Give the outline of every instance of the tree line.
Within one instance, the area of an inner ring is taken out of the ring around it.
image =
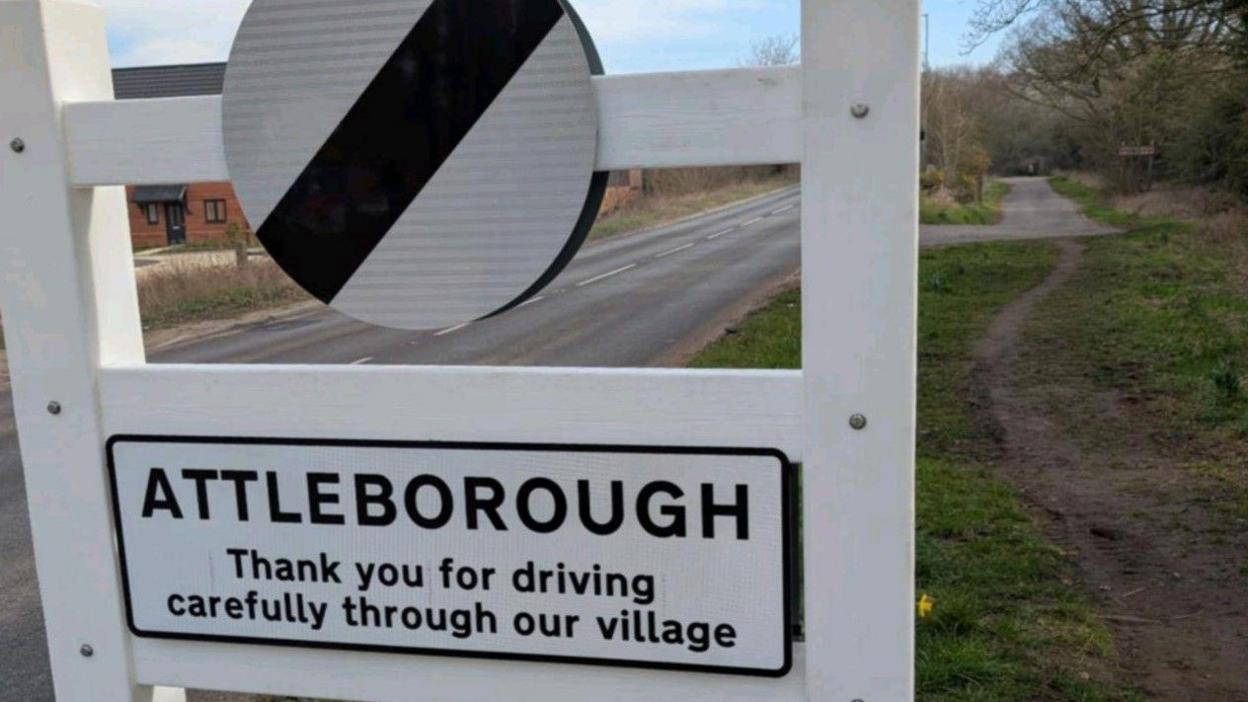
[[[1230,189],[1248,198],[1248,0],[981,0],[966,41],[972,47],[999,33],[1006,35],[1002,51],[993,66],[977,69],[958,68],[928,71],[924,78],[925,158],[929,174],[940,173],[945,181],[963,179],[987,158],[999,173],[1030,173],[1065,168],[1095,171],[1124,191],[1146,186],[1151,176]],[[1123,157],[1121,147],[1155,147],[1156,157]]]

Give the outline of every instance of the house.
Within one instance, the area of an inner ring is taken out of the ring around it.
[[[230,225],[236,225],[244,231],[251,230],[230,182],[210,182],[127,187],[133,247],[137,250],[184,244],[204,244],[224,241]],[[115,97],[119,100],[193,96],[222,94],[226,63],[211,63],[118,69],[113,71]]]
[[[127,187],[133,247],[137,250],[185,244],[202,244],[223,242],[231,225],[237,225],[245,232],[252,231],[230,182],[209,182]],[[225,62],[115,69],[113,73],[115,98],[119,100],[215,95],[223,94],[226,66]],[[641,171],[613,173],[602,211],[609,212],[642,195],[643,183]]]

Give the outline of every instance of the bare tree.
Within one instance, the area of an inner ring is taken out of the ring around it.
[[[1123,53],[1139,52],[1141,39],[1150,44],[1166,42],[1173,50],[1194,45],[1204,48],[1215,47],[1227,52],[1241,51],[1248,37],[1248,0],[980,0],[964,43],[968,49],[981,45],[993,35],[1025,24],[1035,17],[1060,17],[1064,24],[1075,26],[1085,39],[1083,59],[1092,62],[1111,52],[1121,58]]]
[[[799,46],[800,38],[796,35],[773,35],[752,43],[750,55],[741,64],[745,66],[779,66],[795,64],[800,60]]]
[[[1162,148],[1168,162],[1177,164],[1186,157],[1177,146],[1208,104],[1207,95],[1244,72],[1238,56],[1244,42],[1246,0],[982,0],[969,40],[976,41],[1012,26],[999,63],[1009,78],[1008,87],[1016,98],[1050,108],[1065,117],[1078,144],[1080,162],[1116,179],[1124,190],[1137,180],[1131,170],[1133,164],[1118,157],[1120,145],[1154,145]]]
[[[927,115],[927,135],[929,142],[929,152],[933,165],[945,172],[950,183],[957,178],[962,169],[964,160],[973,147],[977,147],[978,121],[972,110],[974,103],[974,79],[968,70],[960,69],[947,69],[927,72],[924,76],[923,92]]]

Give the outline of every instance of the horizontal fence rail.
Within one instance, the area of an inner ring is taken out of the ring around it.
[[[578,666],[515,665],[496,661],[436,659],[397,655],[382,656],[346,651],[326,651],[137,639],[134,643],[136,676],[144,683],[169,682],[192,689],[221,689],[224,680],[258,693],[351,699],[373,699],[383,702],[409,702],[414,699],[456,700],[506,700],[510,702],[550,702],[554,700],[628,700],[698,702],[805,702],[809,700],[800,671],[780,680],[653,671],[641,675],[627,669]],[[795,672],[806,669],[806,647],[798,643],[794,649]],[[418,697],[435,687],[456,691],[454,695]],[[214,667],[208,671],[199,661],[211,659]],[[882,702],[900,702],[901,698],[877,698]]]
[[[802,95],[800,66],[608,76],[594,78],[600,116],[600,134],[597,168],[604,171],[643,168],[799,163],[802,159]],[[74,186],[136,185],[229,180],[222,143],[220,96],[68,103],[63,113],[71,176]]]
[[[803,389],[801,372],[470,368],[271,366],[143,366],[102,369],[99,382],[107,433],[197,436],[238,436],[242,430],[251,438],[349,438],[357,440],[421,440],[526,443],[613,444],[781,449],[794,461],[802,460]]]

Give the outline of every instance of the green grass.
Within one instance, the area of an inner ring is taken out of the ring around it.
[[[703,212],[761,195],[798,182],[793,177],[784,177],[745,182],[700,193],[678,196],[651,197],[626,206],[618,211],[599,218],[589,236],[589,241],[604,239],[654,227]]]
[[[728,336],[704,349],[689,363],[692,368],[704,368],[795,369],[801,366],[801,327],[800,292],[795,289],[783,293],[766,308],[750,316],[740,327],[738,333]]]
[[[1054,266],[1058,251],[1049,243],[979,245],[929,250],[922,254],[920,281],[920,345],[917,573],[919,589],[937,600],[934,613],[917,624],[917,674],[919,699],[928,702],[1016,702],[1024,700],[1062,700],[1090,702],[1134,699],[1130,694],[1101,681],[1111,649],[1110,634],[1098,619],[1068,559],[1047,541],[1022,506],[1019,496],[988,469],[993,444],[989,431],[980,424],[966,395],[974,344],[1006,301],[1039,283]],[[746,321],[737,333],[706,349],[692,364],[697,367],[796,368],[800,365],[800,296],[791,291]]]
[[[920,369],[918,447],[920,455],[938,458],[955,455],[986,461],[991,448],[991,432],[974,413],[966,395],[972,369],[974,342],[987,330],[994,313],[1019,294],[1039,284],[1057,263],[1058,251],[1052,243],[1038,242],[1018,244],[986,244],[924,250],[920,259],[919,362]]]
[[[1112,636],[1097,617],[1067,558],[1044,538],[1020,504],[1017,494],[984,468],[959,459],[920,458],[918,469],[917,581],[921,589],[937,600],[932,616],[919,621],[917,632],[917,698],[930,701],[1097,700],[1130,700],[1130,695],[1098,680],[1112,652]]]
[[[983,203],[953,204],[938,202],[923,196],[920,202],[920,222],[926,225],[990,225],[999,223],[1003,218],[1002,202],[1011,190],[1011,186],[1001,181],[993,181],[986,189]]]
[[[1113,391],[1126,398],[1133,430],[1150,435],[1171,457],[1216,479],[1227,488],[1212,498],[1243,516],[1248,516],[1248,373],[1248,283],[1242,275],[1248,267],[1248,246],[1205,234],[1198,224],[1159,218],[1146,218],[1113,211],[1096,191],[1078,183],[1058,179],[1053,186],[1079,202],[1089,216],[1128,230],[1125,236],[1088,240],[1083,262],[1071,283],[1040,306],[1028,340],[1048,365],[1084,382],[1093,391]],[[1089,408],[1066,405],[1068,427],[1087,441],[1104,441],[1103,424],[1075,420]]]
[[[1070,180],[1064,177],[1050,178],[1050,185],[1058,193],[1076,202],[1087,216],[1095,220],[1121,229],[1128,230],[1138,227],[1142,221],[1138,216],[1118,211],[1108,205],[1097,191],[1079,182]]]

